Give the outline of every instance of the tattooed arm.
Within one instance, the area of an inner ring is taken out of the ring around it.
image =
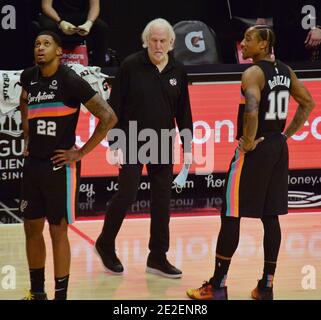
[[[55,150],[56,155],[51,158],[54,164],[61,165],[75,161],[78,161],[84,156],[91,151],[106,137],[107,133],[118,121],[117,117],[112,109],[107,102],[102,99],[98,94],[95,94],[90,100],[85,103],[86,108],[95,116],[99,119],[98,123],[93,134],[83,147],[77,151],[73,148],[70,150]]]
[[[240,140],[239,147],[243,152],[247,152],[255,149],[256,145],[263,140],[262,138],[255,140],[256,135],[258,126],[258,119],[259,105],[261,97],[261,90],[264,85],[264,75],[261,69],[256,66],[252,66],[245,71],[242,76],[242,88],[245,95],[245,107],[243,121],[243,135]]]
[[[290,92],[292,96],[295,100],[299,104],[293,119],[286,129],[285,134],[287,138],[292,136],[294,134],[303,126],[309,115],[315,106],[315,103],[312,98],[309,92],[301,81],[299,81],[294,72],[290,68],[291,78],[291,85]]]
[[[24,148],[23,155],[26,156],[28,155],[28,151],[29,133],[28,112],[28,106],[27,91],[22,88],[21,94],[20,97],[20,102],[19,109],[21,113],[22,123],[24,139]]]

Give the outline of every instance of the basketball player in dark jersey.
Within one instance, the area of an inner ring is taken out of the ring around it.
[[[294,72],[287,66],[281,62],[271,57],[274,40],[274,33],[266,26],[258,25],[248,29],[242,42],[242,54],[245,59],[252,58],[254,63],[242,75],[241,89],[243,98],[239,108],[237,138],[239,143],[229,169],[226,180],[224,202],[221,213],[221,227],[217,242],[215,268],[213,277],[197,289],[188,289],[187,294],[191,299],[206,300],[223,300],[228,298],[225,282],[232,257],[237,248],[239,240],[240,217],[261,218],[264,228],[264,269],[262,278],[252,292],[252,298],[262,300],[273,300],[273,281],[281,239],[281,233],[278,215],[287,214],[288,182],[288,149],[286,140],[302,127],[314,106],[314,101],[304,85],[297,78]],[[295,116],[284,132],[288,108],[288,103],[290,94],[299,103]]]
[[[107,132],[116,124],[117,118],[111,108],[91,87],[87,82],[66,66],[60,65],[61,47],[61,40],[54,32],[44,31],[35,39],[34,54],[36,66],[25,70],[21,75],[22,91],[20,101],[25,144],[25,160],[20,207],[21,212],[24,218],[24,226],[26,238],[26,250],[30,273],[31,289],[26,299],[45,300],[47,296],[44,290],[44,272],[46,251],[43,235],[45,219],[48,220],[53,249],[55,282],[55,299],[66,299],[70,265],[70,248],[67,233],[67,227],[73,220],[75,213],[79,178],[80,160],[106,137]],[[75,148],[75,134],[81,102],[94,115],[98,118],[99,122],[92,136],[80,150]]]

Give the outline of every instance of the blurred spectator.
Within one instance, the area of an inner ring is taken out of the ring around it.
[[[39,19],[40,28],[43,30],[49,30],[63,34],[63,40],[73,42],[81,41],[83,37],[86,37],[87,43],[89,50],[92,50],[92,64],[103,67],[109,62],[108,49],[108,26],[103,20],[98,17],[100,13],[100,5],[99,0],[42,0],[42,9],[43,13]]]
[[[317,60],[319,55],[319,46],[321,42],[321,0],[298,0],[289,2],[273,0],[259,0],[259,3],[257,24],[266,24],[266,18],[271,17],[273,18],[273,29],[277,35],[275,48],[276,56],[281,60],[289,62],[315,60]]]

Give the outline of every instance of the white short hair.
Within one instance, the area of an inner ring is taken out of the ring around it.
[[[143,31],[142,36],[143,47],[146,48],[148,47],[148,40],[150,33],[152,27],[158,27],[167,29],[168,32],[170,37],[171,46],[170,50],[173,50],[176,37],[174,30],[171,24],[166,20],[162,18],[158,18],[149,22],[146,26]]]

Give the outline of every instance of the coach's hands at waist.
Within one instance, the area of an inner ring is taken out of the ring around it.
[[[74,146],[68,150],[58,149],[54,151],[55,154],[51,159],[54,165],[58,165],[60,166],[81,160],[84,154],[82,153],[81,149],[76,149]]]
[[[260,143],[264,140],[264,137],[261,137],[253,141],[249,141],[242,136],[239,140],[238,147],[239,150],[244,153],[251,151],[253,151],[257,146]]]

